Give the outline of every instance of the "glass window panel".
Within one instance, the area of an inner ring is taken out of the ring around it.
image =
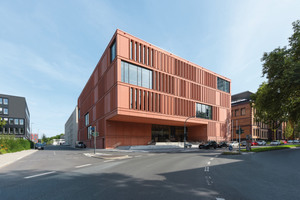
[[[150,88],[150,71],[146,69],[142,68],[142,87]]]
[[[111,62],[115,59],[116,55],[116,41],[114,41],[110,49],[111,51]]]
[[[14,123],[15,125],[19,125],[19,120],[18,119],[14,119]]]
[[[125,83],[128,83],[129,76],[129,72],[128,67],[129,69],[129,64],[127,63],[125,63]]]
[[[138,73],[137,78],[137,82],[138,84],[136,85],[141,86],[142,86],[142,68],[138,67],[137,66],[137,71]]]
[[[8,109],[6,108],[3,109],[3,114],[8,114]]]
[[[152,74],[153,72],[149,70],[149,73],[150,77],[149,75],[150,82],[149,89],[152,89]]]
[[[137,66],[130,64],[129,67],[129,83],[135,85],[137,85]]]
[[[3,104],[6,105],[8,105],[8,99],[4,98],[3,100]]]
[[[207,105],[202,104],[198,104],[197,102],[196,107],[196,116],[197,118],[212,119],[212,107]]]
[[[20,125],[24,125],[24,119],[19,119],[19,123]]]
[[[2,98],[0,98],[0,104],[4,103],[3,102]]]

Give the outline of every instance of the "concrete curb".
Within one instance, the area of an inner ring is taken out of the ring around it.
[[[21,159],[38,151],[39,150],[34,150],[30,149],[32,150],[24,150],[19,152],[3,154],[0,155],[0,168],[1,168],[8,165],[13,163]]]

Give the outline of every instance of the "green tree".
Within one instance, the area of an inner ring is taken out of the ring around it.
[[[6,121],[0,117],[0,126],[1,128],[6,125]]]
[[[286,128],[285,132],[285,136],[288,140],[289,139],[293,136],[293,129],[290,122],[288,122]]]
[[[264,53],[262,58],[263,66],[262,74],[267,78],[268,82],[262,84],[255,95],[253,95],[253,102],[257,112],[257,117],[264,120],[268,120],[267,117],[274,123],[276,122],[272,120],[277,120],[276,123],[281,122],[284,120],[288,120],[291,124],[292,129],[294,129],[295,125],[299,123],[300,119],[300,19],[292,23],[294,32],[290,38],[288,47],[278,48],[269,53]]]

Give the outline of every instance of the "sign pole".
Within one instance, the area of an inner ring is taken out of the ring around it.
[[[94,138],[94,155],[96,151],[96,136],[97,130],[96,132],[96,127],[95,125],[95,130],[93,134]]]
[[[240,141],[241,129],[239,125],[239,127],[239,154],[240,152]]]

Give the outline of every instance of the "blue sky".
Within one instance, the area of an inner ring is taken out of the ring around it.
[[[292,33],[292,22],[300,18],[300,0],[294,0],[194,0],[172,0],[168,1],[154,0],[138,0],[134,1],[112,0],[103,1],[99,0],[64,0],[26,0],[0,0],[0,93],[25,97],[29,108],[33,125],[33,132],[53,136],[64,132],[64,125],[77,104],[77,99],[116,29],[120,29],[192,62],[231,79],[232,83],[232,94],[240,93],[247,90],[255,92],[264,79],[261,76],[262,64],[260,60],[264,52],[271,52],[274,48],[288,44],[288,38]]]

